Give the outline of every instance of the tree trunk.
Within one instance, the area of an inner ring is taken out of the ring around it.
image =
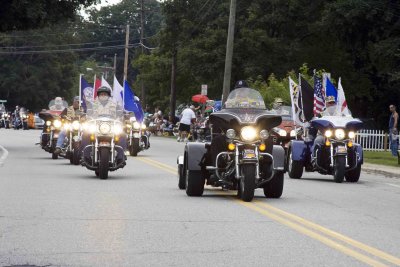
[[[177,54],[177,50],[174,50],[172,55],[172,59],[171,78],[171,87],[170,106],[170,115],[173,119],[175,116],[176,97],[176,76]]]

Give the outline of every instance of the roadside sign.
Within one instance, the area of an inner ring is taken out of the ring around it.
[[[0,100],[0,103],[6,103],[8,101],[6,100]]]
[[[207,92],[208,88],[207,84],[202,84],[201,87],[201,95],[207,95]]]

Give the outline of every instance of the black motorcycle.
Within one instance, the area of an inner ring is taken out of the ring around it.
[[[131,117],[129,122],[126,126],[128,131],[127,133],[129,137],[128,146],[129,152],[131,156],[137,156],[137,154],[141,151],[149,149],[150,146],[149,135],[146,130],[146,125],[143,121],[143,123],[138,122],[135,117]]]
[[[225,108],[210,115],[211,142],[201,143],[197,142],[186,144],[183,156],[178,157],[178,168],[179,180],[178,185],[180,189],[186,189],[187,196],[202,196],[205,182],[209,185],[237,191],[240,198],[244,201],[252,201],[256,188],[263,188],[265,197],[279,198],[283,190],[284,163],[285,153],[281,146],[274,145],[270,133],[271,129],[281,123],[281,117],[267,112],[263,99],[259,92],[249,88],[240,88],[231,92],[225,104]]]

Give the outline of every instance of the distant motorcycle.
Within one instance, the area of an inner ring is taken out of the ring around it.
[[[60,156],[64,157],[70,160],[70,163],[74,165],[79,165],[81,156],[80,148],[81,142],[82,133],[81,124],[79,120],[79,118],[75,118],[71,121],[68,121],[64,123],[63,127],[67,132],[67,133]]]
[[[0,128],[3,127],[6,129],[9,129],[10,127],[10,119],[11,115],[9,113],[5,112],[3,114],[2,112],[0,123]]]
[[[127,126],[129,137],[128,147],[130,155],[133,156],[137,156],[137,155],[140,151],[147,150],[150,146],[149,135],[146,130],[146,125],[147,124],[138,122],[135,117],[131,117],[130,122]]]
[[[316,171],[322,174],[333,175],[334,181],[338,183],[342,183],[345,177],[347,182],[357,182],[359,179],[363,162],[363,150],[361,145],[355,143],[355,132],[361,128],[363,124],[360,120],[350,117],[330,116],[320,118],[311,120],[311,126],[315,127],[324,137],[324,141],[323,146],[315,145],[313,140],[292,140],[289,147],[288,160],[288,173],[291,178],[301,178],[304,169],[307,171]]]
[[[29,129],[28,124],[29,115],[25,109],[21,108],[20,116],[22,125],[21,126],[23,130],[27,130]]]

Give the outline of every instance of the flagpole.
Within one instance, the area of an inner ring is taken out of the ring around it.
[[[301,73],[299,73],[299,83],[300,97],[301,101],[302,115],[304,121],[305,119],[304,111],[303,98],[302,90],[301,81]],[[302,124],[303,132],[305,135],[305,127],[303,121]]]
[[[83,74],[80,74],[79,83],[79,110],[81,107],[81,103],[82,99],[81,92],[82,88],[81,87],[81,83]]]
[[[95,96],[96,86],[96,73],[94,76],[93,87],[92,95],[93,93],[93,102],[95,100]]]

